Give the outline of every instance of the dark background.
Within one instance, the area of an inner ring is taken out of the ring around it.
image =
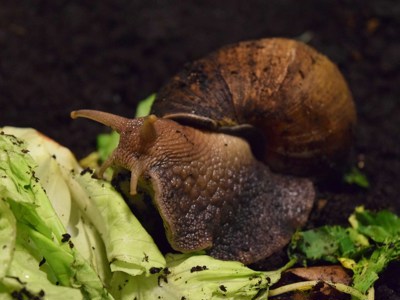
[[[324,204],[313,212],[309,226],[328,224],[344,224],[356,205],[364,204],[369,209],[388,208],[400,214],[400,104],[400,34],[400,1],[378,0],[337,0],[203,1],[141,1],[127,0],[93,1],[8,1],[0,0],[0,124],[36,128],[72,150],[80,159],[95,148],[95,136],[106,129],[99,125],[83,120],[72,121],[69,116],[71,110],[82,108],[99,109],[127,116],[134,116],[136,102],[159,89],[162,84],[188,61],[198,58],[223,45],[242,40],[276,36],[301,38],[331,58],[340,68],[349,82],[357,106],[359,118],[352,165],[363,164],[363,171],[371,182],[369,190],[333,181],[318,184],[317,203]],[[395,263],[383,275],[376,287],[377,299],[400,299],[400,265]]]

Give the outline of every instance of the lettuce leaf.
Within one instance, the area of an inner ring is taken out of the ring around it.
[[[38,294],[41,290],[30,290],[40,282],[47,300],[51,291],[68,287],[74,289],[74,296],[77,290],[81,296],[87,299],[113,299],[105,287],[109,285],[113,271],[122,270],[132,275],[148,274],[151,267],[165,267],[165,260],[151,238],[132,214],[122,198],[108,183],[91,178],[91,174],[82,170],[69,150],[59,145],[32,129],[23,129],[7,127],[1,130],[14,135],[2,133],[0,137],[0,196],[1,202],[0,225],[0,240],[3,246],[1,259],[2,265],[0,283],[0,293],[10,294],[25,291]],[[33,267],[27,277],[25,265]],[[12,135],[20,136],[29,142],[26,143]],[[24,281],[25,276],[30,279]]]
[[[10,282],[13,278],[24,287],[14,290],[10,294],[26,291],[32,293],[31,288],[43,281],[41,277],[41,272],[30,272],[26,273],[28,265],[35,261],[37,271],[41,265],[46,264],[48,281],[42,285],[53,285],[54,290],[58,284],[67,287],[78,288],[82,294],[94,299],[112,299],[108,292],[103,286],[97,275],[71,244],[65,241],[66,230],[57,215],[35,173],[35,163],[24,143],[13,136],[2,133],[0,139],[1,158],[0,163],[0,193],[3,206],[7,205],[15,218],[15,223],[10,225],[16,231],[17,241],[15,247],[12,251],[8,266],[0,284],[3,288],[1,292],[9,291],[14,286]],[[40,290],[33,293],[46,294],[46,290]],[[1,223],[5,219],[2,214]],[[23,268],[14,267],[19,265]]]
[[[85,212],[86,216],[89,220],[100,232],[103,240],[112,272],[117,271],[123,271],[131,275],[150,274],[150,269],[154,267],[165,267],[165,259],[159,251],[154,242],[131,212],[121,196],[113,189],[109,183],[92,179],[90,173],[84,174],[72,174],[67,180],[72,192],[72,196],[76,201],[80,209]]]
[[[275,271],[267,272],[255,271],[248,268],[239,262],[218,260],[206,255],[198,254],[170,254],[166,256],[167,262],[167,267],[163,269],[153,269],[153,275],[149,277],[139,276],[133,277],[121,272],[117,273],[114,277],[111,291],[116,299],[184,299],[188,300],[213,299],[259,299],[260,296],[265,298],[268,293],[269,287],[275,283],[280,279],[282,270],[287,268],[294,262],[291,262],[283,268]]]

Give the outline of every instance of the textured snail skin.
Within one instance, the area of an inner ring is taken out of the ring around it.
[[[238,260],[246,264],[252,263],[270,255],[279,250],[289,241],[294,230],[305,223],[313,204],[314,192],[312,182],[306,179],[274,174],[262,163],[255,159],[247,142],[241,138],[220,133],[209,132],[182,125],[167,119],[159,119],[153,116],[131,120],[101,112],[84,110],[73,112],[73,117],[88,117],[111,126],[121,133],[119,145],[105,165],[115,164],[131,170],[131,193],[135,195],[138,178],[144,181],[153,188],[153,200],[163,220],[169,242],[174,249],[183,252],[206,250],[215,257],[228,260]]]
[[[225,47],[189,65],[162,88],[153,106],[153,115],[143,118],[129,119],[98,111],[84,110],[73,112],[72,117],[87,117],[116,129],[121,135],[119,146],[101,168],[100,175],[110,164],[119,165],[131,171],[130,194],[136,194],[139,180],[151,188],[153,201],[163,220],[169,242],[174,249],[184,252],[203,250],[218,258],[239,261],[248,264],[262,260],[285,246],[296,229],[304,225],[312,208],[315,194],[312,182],[308,179],[283,174],[310,174],[330,168],[345,157],[351,142],[356,115],[351,95],[342,76],[334,64],[311,48],[301,43],[285,39],[267,39],[240,43]]]
[[[339,70],[329,59],[303,43],[287,39],[277,38],[243,42],[224,47],[204,58],[187,65],[185,69],[170,80],[160,91],[152,112],[158,116],[170,118],[194,126],[201,126],[223,131],[227,129],[233,134],[236,128],[242,128],[244,124],[250,124],[260,132],[264,142],[258,137],[254,146],[256,152],[261,153],[261,158],[273,171],[302,175],[309,175],[341,164],[346,157],[352,140],[357,116],[351,94],[345,81]]]

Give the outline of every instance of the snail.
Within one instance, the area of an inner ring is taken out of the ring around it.
[[[350,147],[356,119],[355,107],[348,86],[336,66],[326,57],[301,42],[282,38],[272,38],[242,42],[224,47],[188,65],[161,88],[149,116],[132,119],[92,110],[79,110],[71,113],[72,118],[83,117],[103,123],[120,133],[120,144],[100,169],[100,177],[110,165],[118,165],[131,171],[130,194],[136,194],[138,182],[151,187],[153,202],[162,218],[168,240],[175,250],[185,252],[202,250],[219,259],[240,261],[246,264],[257,262],[282,249],[289,241],[294,231],[306,223],[314,202],[315,193],[313,183],[309,176],[333,167],[343,160]]]

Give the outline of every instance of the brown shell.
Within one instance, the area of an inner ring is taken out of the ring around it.
[[[345,81],[339,70],[329,59],[303,43],[287,39],[278,38],[244,42],[224,47],[208,56],[188,65],[162,88],[151,112],[159,116],[171,118],[183,123],[224,131],[231,131],[241,135],[246,123],[262,132],[262,138],[253,135],[248,137],[256,155],[264,148],[263,160],[275,171],[297,174],[311,174],[326,167],[334,167],[345,158],[353,135],[353,130],[356,120],[356,113],[351,94]]]

